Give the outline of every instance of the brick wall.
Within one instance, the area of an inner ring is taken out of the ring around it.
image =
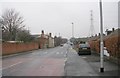
[[[38,49],[39,45],[38,47],[38,43],[30,42],[32,43],[8,43],[4,42],[6,43],[2,43],[2,55],[4,55],[16,53],[27,51]]]
[[[114,58],[120,57],[120,36],[118,35],[112,35],[114,36],[104,37],[104,45],[107,49],[107,50],[110,54],[111,57],[116,57]],[[97,52],[98,54],[100,51],[100,39],[95,39],[97,40],[89,40],[89,43],[92,50]]]
[[[117,57],[118,57],[120,46],[118,46],[120,43],[118,39],[120,39],[120,36],[116,35],[114,36],[112,36],[108,38],[103,39],[105,40],[105,45],[107,49],[110,54],[110,56]]]
[[[2,45],[0,41],[0,55],[2,55]]]
[[[89,43],[92,51],[94,51],[98,53],[100,52],[100,47],[99,49],[100,45],[99,43],[101,42],[97,39],[95,40],[90,40]]]

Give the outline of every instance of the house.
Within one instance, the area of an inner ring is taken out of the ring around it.
[[[113,27],[112,30],[111,30],[106,29],[105,33],[106,31],[106,35],[108,35],[114,32],[115,30]]]
[[[42,29],[41,34],[32,35],[33,38],[34,36],[35,42],[36,40],[38,44],[40,49],[49,48],[55,47],[54,46],[54,38],[53,38],[51,33],[49,33],[49,35],[44,33],[44,29],[43,31]]]
[[[39,47],[43,49],[48,47],[48,35],[46,35],[44,34],[44,30],[42,30],[42,32],[39,38],[39,44],[40,42]]]
[[[51,33],[49,33],[48,40],[48,47],[50,48],[54,47],[54,38],[53,38]]]
[[[59,46],[61,44],[62,38],[60,37],[54,36],[54,46]]]

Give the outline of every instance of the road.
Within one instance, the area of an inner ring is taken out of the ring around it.
[[[24,53],[17,55],[10,56],[3,58],[2,63],[2,75],[5,76],[118,76],[118,67],[117,65],[106,60],[105,61],[105,71],[104,73],[100,73],[99,70],[99,56],[95,54],[89,55],[78,56],[77,54],[78,53],[74,51],[70,45],[66,44],[65,45],[61,47],[61,46],[53,48],[47,49],[30,51],[29,53]]]

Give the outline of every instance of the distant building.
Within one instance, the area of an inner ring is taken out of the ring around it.
[[[119,36],[120,35],[119,32],[120,34],[120,29],[119,28],[115,30],[114,28],[113,28],[111,33],[105,36],[105,39],[107,37],[111,37],[117,35]]]
[[[66,38],[62,38],[61,44],[62,43],[63,44],[67,42],[68,40]]]
[[[61,44],[62,40],[62,38],[60,37],[55,36],[54,39],[54,46],[59,46]]]
[[[48,35],[45,35],[44,33],[44,29],[43,31],[42,29],[41,34],[37,35],[39,34],[35,35],[33,35],[33,36],[38,43],[40,49],[43,49],[48,47]]]
[[[53,38],[51,33],[49,33],[49,35],[44,33],[44,29],[43,31],[42,29],[41,34],[37,35],[39,34],[35,35],[33,35],[33,36],[38,43],[39,47],[39,48],[43,49],[46,48],[50,48],[54,47],[54,38]]]
[[[46,35],[44,34],[44,30],[42,30],[42,33],[40,37],[40,47],[43,48],[47,48],[48,46],[48,35]]]
[[[115,29],[113,27],[112,30],[111,30],[106,29],[105,33],[106,31],[106,35],[108,35],[115,31]]]
[[[51,33],[49,33],[48,42],[48,47],[50,48],[54,47],[54,38],[53,38]]]

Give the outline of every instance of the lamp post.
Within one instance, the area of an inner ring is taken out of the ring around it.
[[[103,50],[104,52],[103,47],[104,47],[103,40],[103,22],[102,9],[102,1],[100,0],[99,4],[100,6],[100,32],[101,30],[100,39],[100,72],[104,72],[104,53]]]
[[[74,23],[72,21],[72,36],[74,39]]]

